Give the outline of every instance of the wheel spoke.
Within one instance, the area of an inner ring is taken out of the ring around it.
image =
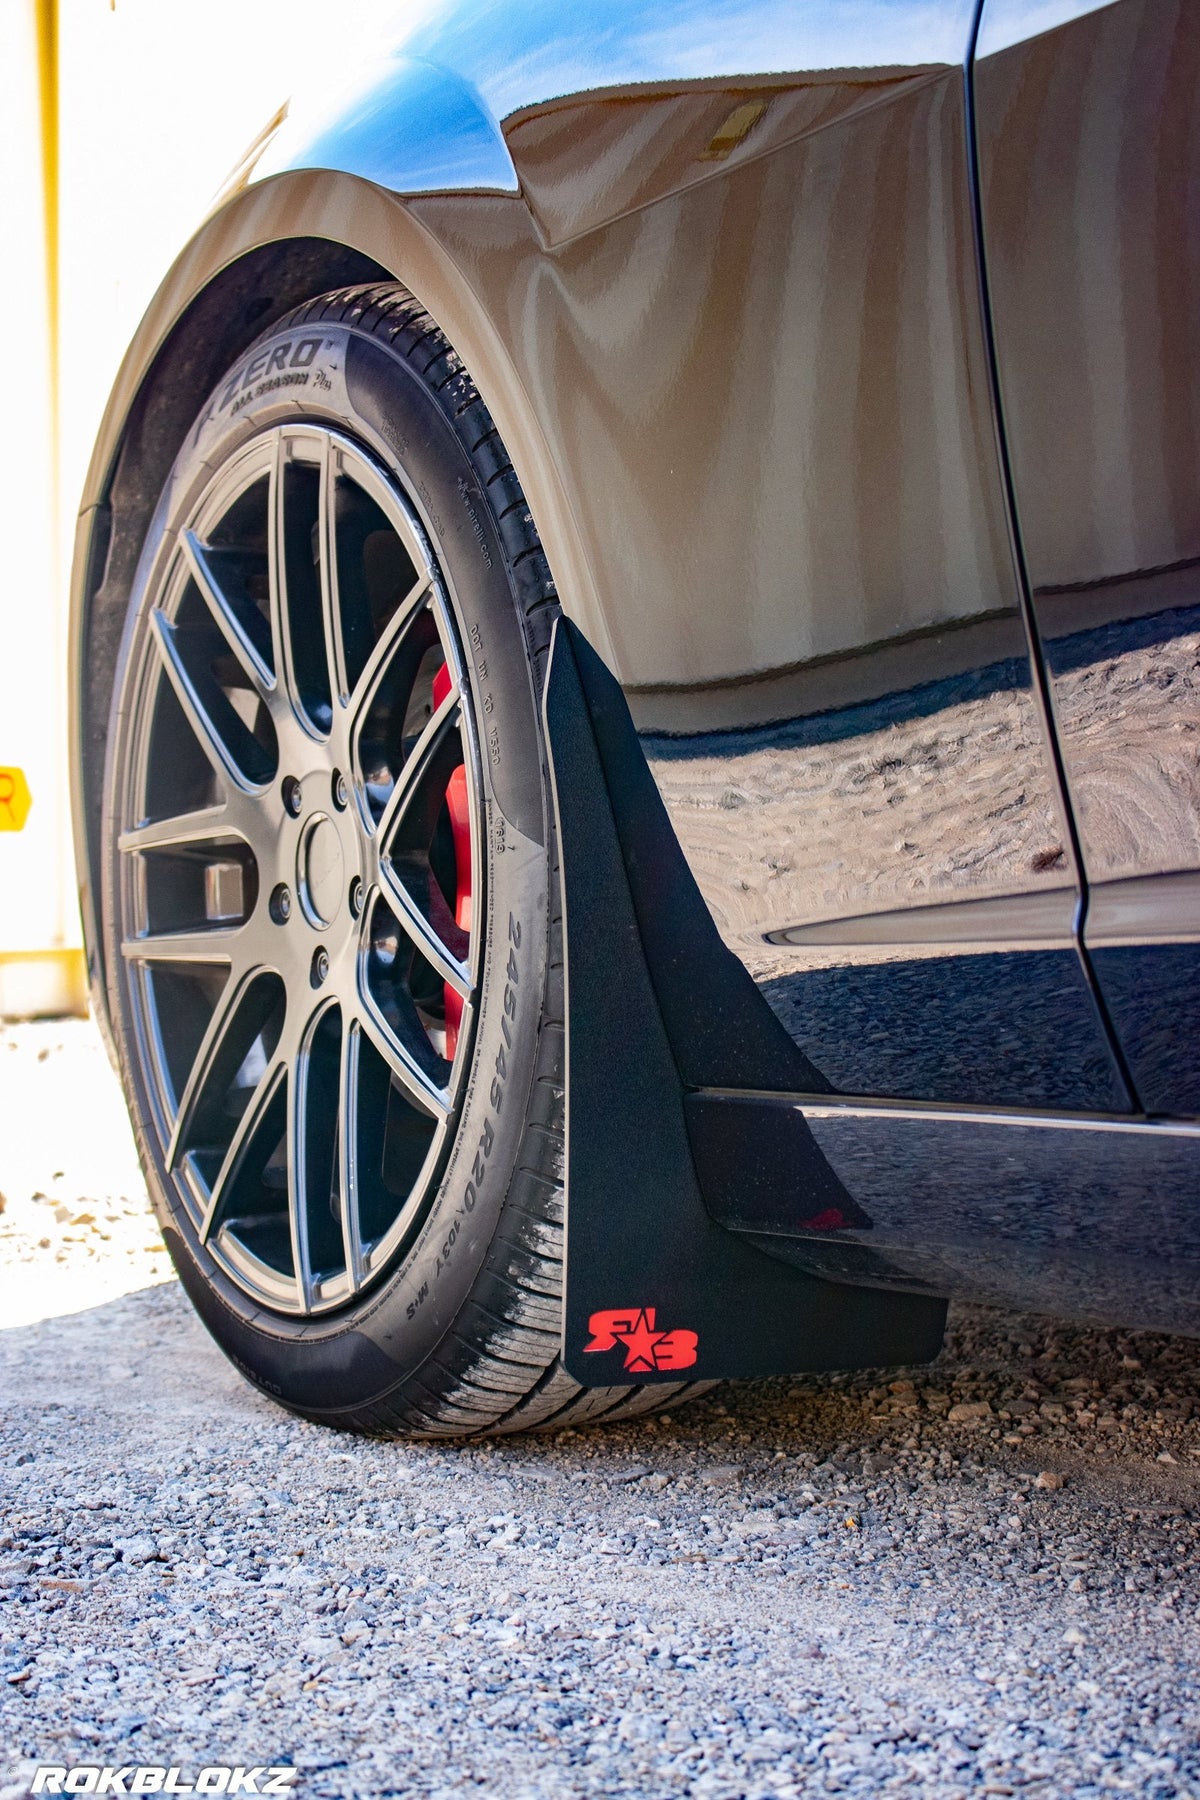
[[[439,1120],[444,1120],[450,1111],[451,1098],[448,1090],[440,1086],[428,1075],[378,1014],[369,1000],[364,999],[357,1015],[357,1022],[384,1059],[392,1073],[418,1108]]]
[[[380,881],[386,899],[402,928],[445,983],[452,987],[464,1000],[470,997],[473,985],[470,969],[453,952],[437,933],[397,875],[394,866],[387,860],[380,866]]]
[[[277,1055],[268,1064],[258,1081],[239,1120],[210,1191],[206,1208],[198,1230],[201,1243],[207,1242],[227,1194],[236,1180],[246,1156],[270,1106],[288,1074],[286,1062]]]
[[[247,927],[239,926],[232,929],[217,929],[161,933],[148,933],[123,940],[121,947],[122,955],[131,962],[156,963],[196,963],[203,964],[230,963],[236,960],[248,941]]]
[[[378,841],[385,846],[410,806],[448,730],[457,723],[461,702],[461,695],[457,684],[452,682],[441,702],[435,709],[405,761],[382,813],[377,829]]]
[[[212,617],[250,684],[265,700],[275,686],[275,678],[235,613],[217,578],[206,547],[194,532],[189,530],[183,536],[185,556],[198,589]]]
[[[289,583],[287,521],[287,485],[285,474],[288,464],[287,442],[282,433],[277,435],[269,485],[268,508],[268,582],[270,625],[273,659],[279,687],[286,695],[294,711],[304,711],[295,659],[289,604]]]
[[[157,609],[151,614],[151,623],[163,666],[184,714],[219,779],[242,790],[248,785],[226,737],[226,732],[249,739],[249,733],[214,681],[198,683],[188,669],[181,653],[179,628],[170,622],[161,610]]]
[[[268,607],[273,661],[279,686],[294,700],[294,686],[286,620],[283,515],[284,495],[283,468],[286,454],[283,436],[277,434],[269,477],[267,539],[268,561]]]
[[[296,1052],[288,1083],[286,1160],[288,1213],[294,1271],[301,1305],[304,1311],[310,1310],[312,1301],[312,1282],[308,1214],[309,1138],[312,1127],[309,1117],[309,1042],[307,1038]]]
[[[393,657],[427,600],[432,587],[432,577],[428,570],[421,573],[384,628],[346,702],[357,767],[357,743],[363,721],[373,705],[380,685],[387,673]]]
[[[319,501],[319,524],[321,607],[330,694],[335,707],[345,705],[348,692],[348,685],[338,580],[336,508],[335,502],[338,467],[336,455],[327,438],[323,441]]]
[[[361,1082],[362,1027],[357,1019],[343,1021],[339,1075],[338,1127],[338,1184],[345,1265],[351,1292],[357,1292],[362,1280],[361,1207],[359,1142],[360,1126],[358,1102]]]
[[[333,612],[336,605],[336,577],[330,576],[330,513],[325,494],[331,480],[329,443],[324,444],[318,461],[296,452],[286,433],[278,434],[269,497],[268,557],[271,627],[277,677],[297,719],[318,739],[329,735],[336,689],[330,678],[339,652],[330,641],[330,633],[340,640],[340,628],[334,629]]]
[[[394,845],[408,814],[427,783],[433,784],[426,797],[428,817],[418,835],[426,845],[433,832],[436,814],[443,804],[445,770],[437,770],[439,759],[444,761],[448,735],[458,722],[461,703],[460,689],[452,682],[407,758],[380,819],[376,834],[382,847],[379,865],[380,882],[400,925],[438,974],[465,1000],[473,990],[470,968],[435,923],[435,913],[443,913],[447,928],[454,926],[429,866],[427,850],[408,857]],[[428,905],[423,908],[415,888],[424,889]]]
[[[251,983],[252,976],[231,974],[218,1000],[199,1047],[179,1101],[165,1159],[169,1169],[174,1169],[187,1145],[199,1112],[215,1086],[228,1089],[244,1060],[244,1050],[235,1046],[233,1028]]]
[[[146,823],[121,833],[118,839],[118,848],[126,853],[183,847],[241,835],[231,824],[231,809],[227,803],[217,806]]]

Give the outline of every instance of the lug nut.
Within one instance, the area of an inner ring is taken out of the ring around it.
[[[272,920],[278,924],[285,924],[290,917],[292,904],[290,892],[286,884],[280,883],[273,889],[269,903],[269,910]]]
[[[323,947],[318,947],[313,956],[311,968],[311,979],[313,987],[320,987],[328,977],[330,970],[330,961],[327,950]]]
[[[332,777],[331,788],[333,805],[339,810],[344,810],[348,804],[349,796],[348,784],[344,775],[340,771],[335,770]]]
[[[357,918],[362,912],[364,896],[363,889],[363,884],[360,878],[356,876],[351,882],[349,892],[349,904],[353,916]]]
[[[293,817],[298,816],[302,808],[302,796],[300,783],[295,777],[289,776],[283,779],[281,791],[284,805],[288,813]]]

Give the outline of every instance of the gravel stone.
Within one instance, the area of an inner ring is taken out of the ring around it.
[[[945,1351],[931,1368],[727,1385],[676,1416],[452,1447],[349,1439],[290,1417],[248,1387],[212,1345],[162,1260],[109,1070],[90,1027],[58,1022],[0,1029],[0,1098],[24,1126],[0,1141],[0,1799],[24,1796],[37,1761],[202,1766],[295,1761],[303,1797],[511,1795],[518,1800],[805,1800],[826,1794],[1098,1800],[1120,1792],[1162,1800],[1200,1797],[1200,1345],[1157,1335],[955,1309]]]

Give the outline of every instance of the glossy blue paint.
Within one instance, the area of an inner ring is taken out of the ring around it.
[[[1118,4],[1120,0],[984,0],[975,55],[981,59],[1060,27],[1093,12]]]
[[[267,145],[253,173],[258,180],[286,169],[341,169],[397,192],[412,194],[450,190],[514,193],[519,183],[497,124],[471,85],[459,76],[416,57],[396,55],[370,67],[320,118],[288,117]]]
[[[777,74],[930,70],[963,63],[976,0],[835,0],[639,0],[617,7],[604,0],[527,0],[518,6],[499,0],[467,0],[446,8],[404,40],[405,51],[461,73],[478,88],[496,119],[566,96],[638,85],[714,81],[739,73]]]
[[[911,5],[908,0],[699,0],[638,0],[616,7],[605,0],[578,0],[570,6],[547,0],[512,6],[501,0],[465,0],[421,26],[407,42],[409,52],[469,73],[501,120],[520,108],[590,90],[663,81],[707,81],[739,71],[769,74],[879,68],[935,68],[962,63],[976,0],[946,0],[946,5]]]
[[[928,73],[963,63],[976,0],[952,0],[915,7],[906,0],[766,0],[687,0],[616,8],[593,0],[567,7],[545,0],[513,5],[490,0],[462,0],[396,37],[391,55],[373,61],[316,116],[296,112],[277,129],[252,170],[255,181],[288,169],[324,169],[351,172],[403,194],[482,191],[513,192],[519,186],[503,140],[503,127],[516,116],[561,100],[652,87],[677,89],[736,78],[777,76],[781,86],[828,82],[836,76],[873,80]]]

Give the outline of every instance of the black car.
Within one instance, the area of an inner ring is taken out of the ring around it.
[[[373,65],[321,118],[275,120],[166,279],[127,357],[97,445],[80,520],[73,621],[75,819],[93,997],[117,1056],[153,1196],[179,1275],[211,1332],[251,1381],[301,1413],[366,1430],[456,1434],[647,1412],[718,1376],[916,1361],[936,1353],[947,1296],[1197,1333],[1200,1247],[1200,10],[1182,0],[825,0],[628,0],[624,6],[459,0]]]

